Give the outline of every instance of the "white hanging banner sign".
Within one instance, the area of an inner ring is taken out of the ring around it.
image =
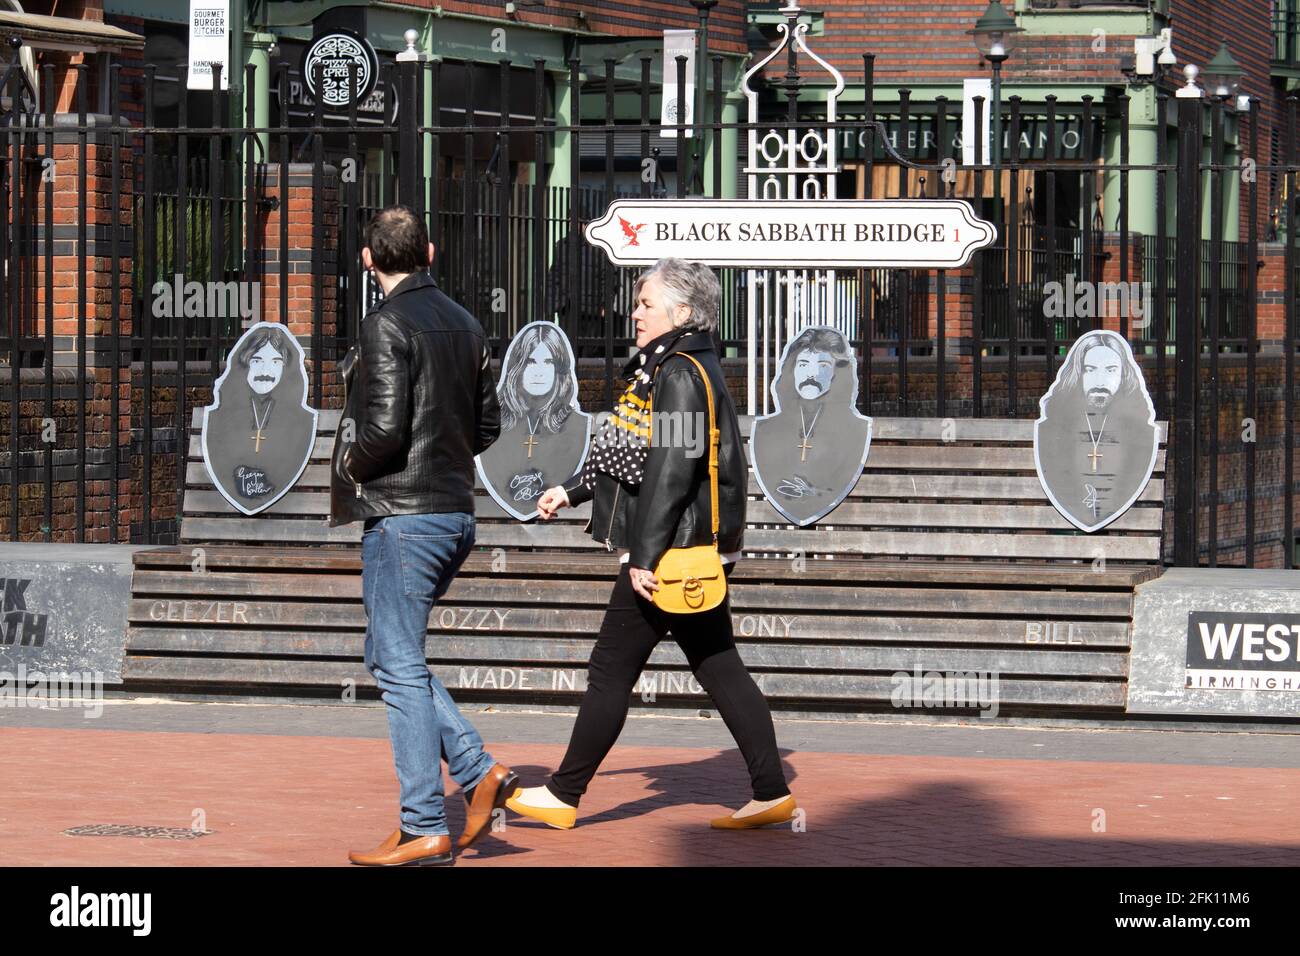
[[[865,267],[919,267],[952,268],[966,265],[974,252],[991,244],[996,236],[993,225],[975,216],[968,202],[958,199],[924,200],[791,200],[625,199],[613,201],[603,216],[585,227],[586,241],[604,250],[612,263],[623,266],[649,264],[670,256],[726,267],[824,268]]]
[[[212,90],[212,64],[218,64],[221,68],[221,90],[227,90],[230,70],[229,46],[230,32],[229,0],[190,0],[187,89]]]
[[[696,43],[694,30],[664,30],[663,74],[660,136],[675,138],[678,134],[678,123],[689,124],[694,121],[692,113],[695,96],[694,80],[696,65],[695,57]],[[678,92],[678,66],[675,58],[680,55],[686,55],[684,91]],[[687,124],[685,131],[685,137],[692,137],[692,128]]]
[[[963,153],[962,165],[970,166],[976,163],[976,143],[983,143],[981,159],[983,165],[991,165],[991,143],[990,130],[993,107],[992,98],[992,83],[990,79],[977,78],[963,80],[963,93],[962,146]],[[974,101],[976,97],[983,97],[982,111],[979,128],[976,128],[976,113]]]

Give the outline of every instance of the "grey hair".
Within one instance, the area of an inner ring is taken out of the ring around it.
[[[642,286],[650,277],[657,277],[660,282],[665,303],[671,314],[680,304],[691,307],[691,314],[682,327],[712,333],[718,327],[721,301],[721,284],[715,273],[703,263],[674,258],[665,258],[658,261],[639,277],[633,291],[634,301],[639,299]]]

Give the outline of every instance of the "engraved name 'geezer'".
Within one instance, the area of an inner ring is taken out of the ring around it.
[[[782,242],[946,242],[945,223],[809,223],[803,224],[788,222],[707,222],[703,223],[655,223],[655,240],[666,242]]]

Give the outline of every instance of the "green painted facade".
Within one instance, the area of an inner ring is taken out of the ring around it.
[[[605,57],[612,58],[621,91],[613,98],[616,122],[638,123],[641,113],[640,81],[642,56],[650,56],[652,121],[659,118],[662,56],[653,37],[585,47],[583,80],[587,84],[579,103],[570,87],[569,60],[585,33],[382,2],[367,5],[368,35],[383,61],[405,48],[404,32],[413,28],[420,34],[416,49],[427,58],[493,64],[505,61],[528,70],[541,59],[554,84],[553,115],[560,126],[573,122],[577,105],[585,122],[605,114],[603,83]],[[278,38],[309,41],[312,20],[330,8],[356,5],[356,0],[308,0],[296,3],[271,1],[257,8],[256,22],[239,36],[237,62],[257,64],[259,83],[253,94],[258,118],[269,116],[269,43]],[[1163,2],[1151,9],[1059,8],[1047,14],[1024,14],[1029,0],[1016,0],[1019,21],[1028,34],[1087,36],[1153,35],[1167,24]],[[1003,69],[1003,102],[1019,95],[1025,114],[1043,114],[1047,95],[1056,95],[1060,114],[1078,112],[1086,96],[1092,98],[1095,114],[1104,115],[1109,86],[1094,82],[1018,82],[1014,55]],[[1164,135],[1172,157],[1174,125],[1156,116],[1157,103],[1154,86],[1130,86],[1129,163],[1138,166],[1156,164],[1159,138]],[[1129,228],[1148,235],[1156,233],[1156,173],[1136,170],[1129,175]],[[947,97],[951,129],[960,129],[961,82],[909,82],[911,116],[933,115],[937,97]],[[185,23],[188,6],[175,0],[105,0],[105,12]],[[729,54],[723,59],[724,123],[734,123],[745,115],[740,80],[749,58]],[[568,186],[573,137],[562,132],[548,138],[547,186]],[[722,197],[735,197],[739,172],[737,130],[722,134]],[[1118,209],[1120,175],[1108,171],[1102,177],[1106,229],[1116,229],[1113,211]],[[860,84],[849,83],[838,98],[841,116],[862,112],[863,96]],[[1110,122],[1099,147],[1107,165],[1120,162],[1120,137]],[[898,87],[879,84],[874,92],[877,112],[887,113],[898,106]],[[1241,162],[1236,120],[1230,116],[1226,126],[1226,161],[1230,164]],[[825,87],[804,89],[800,101],[810,113],[825,99]],[[1234,222],[1241,191],[1235,182],[1227,195],[1225,223]],[[812,43],[826,32],[820,13],[805,14]],[[710,135],[704,160],[706,189],[713,193],[713,143]],[[773,10],[751,12],[751,22],[784,20]],[[232,0],[232,20],[245,19],[246,0]],[[243,81],[242,72],[230,77],[235,88]],[[712,119],[711,103],[703,115]],[[1206,158],[1210,153],[1207,122]],[[428,110],[422,122],[433,123]]]
[[[417,51],[429,58],[495,65],[505,60],[518,68],[532,69],[539,59],[554,82],[554,117],[561,126],[573,120],[575,99],[570,83],[569,59],[573,56],[577,40],[597,36],[576,31],[382,2],[367,5],[368,38],[383,62],[407,47],[403,36],[408,29],[418,30]],[[270,44],[279,39],[310,41],[313,20],[331,8],[358,5],[357,0],[306,0],[292,3],[272,0],[256,9],[254,21],[232,42],[235,63],[258,65],[258,84],[253,97],[260,123],[269,115],[269,82]],[[656,123],[659,117],[662,55],[653,37],[588,47],[584,55],[583,83],[604,77],[604,58],[616,59],[615,77],[621,85],[640,83],[642,55],[651,57],[651,117]],[[188,19],[188,4],[174,0],[105,0],[106,13],[184,24]],[[723,60],[724,122],[736,122],[740,116],[740,81],[746,58],[728,53]],[[567,185],[572,137],[562,132],[552,137],[548,161],[550,185]],[[737,135],[727,130],[723,136],[723,196],[736,195]],[[615,97],[615,121],[637,123],[641,114],[640,94],[623,93]],[[588,120],[604,116],[604,93],[589,89],[581,96],[581,115]],[[231,21],[248,23],[247,0],[231,0]],[[712,142],[706,154],[706,187],[712,190]],[[230,78],[232,89],[242,90],[242,70]],[[432,124],[431,111],[421,121]]]
[[[1075,9],[1059,7],[1048,12],[1028,13],[1029,0],[1017,0],[1015,8],[1026,35],[1093,37],[1099,43],[1107,37],[1153,36],[1168,24],[1166,1],[1153,4],[1151,9],[1097,8]],[[1080,112],[1086,96],[1091,97],[1094,115],[1105,117],[1107,96],[1114,96],[1115,85],[1096,82],[1041,82],[1017,80],[1015,54],[1002,67],[1002,93],[1004,109],[1012,97],[1020,97],[1023,115],[1044,115],[1047,95],[1056,96],[1058,117]],[[1154,85],[1129,85],[1129,165],[1156,165],[1160,136],[1165,137],[1169,162],[1175,155],[1175,127],[1171,117],[1161,123]],[[914,125],[918,116],[933,117],[938,97],[946,97],[949,130],[960,130],[963,90],[961,80],[941,82],[918,80],[900,84],[878,82],[873,91],[876,114],[898,113],[900,85],[910,90],[909,113]],[[1156,172],[1132,170],[1128,182],[1129,231],[1152,235],[1157,233]],[[1117,229],[1121,177],[1116,171],[1101,175],[1103,217],[1106,230]],[[1235,240],[1236,213],[1241,200],[1239,180],[1234,179],[1225,193],[1224,239]],[[860,83],[848,83],[837,100],[841,117],[862,113],[864,98]],[[1120,163],[1121,138],[1114,122],[1106,124],[1100,151],[1106,166]],[[1236,118],[1230,112],[1225,127],[1225,164],[1238,164],[1242,158]],[[812,87],[801,92],[801,104],[825,103],[827,89]],[[1209,103],[1207,99],[1205,158],[1210,161]],[[1171,235],[1174,227],[1173,203],[1168,202],[1166,227]],[[1208,238],[1211,214],[1205,203],[1203,229]],[[1174,100],[1170,97],[1170,117],[1174,116]],[[816,112],[816,106],[805,105],[807,111]],[[1027,161],[1041,161],[1041,155]]]

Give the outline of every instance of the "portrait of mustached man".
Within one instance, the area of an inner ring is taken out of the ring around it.
[[[497,394],[501,412],[501,434],[497,441],[475,459],[478,473],[488,491],[503,508],[521,521],[537,516],[536,502],[544,491],[580,471],[588,444],[591,416],[581,411],[577,399],[578,386],[573,351],[563,331],[554,322],[540,321],[523,326],[513,338],[505,355]]]
[[[1035,425],[1035,457],[1040,480],[1052,504],[1079,530],[1095,531],[1115,520],[1135,501],[1150,480],[1158,446],[1155,412],[1140,369],[1125,338],[1112,331],[1095,331],[1080,337],[1070,349],[1052,386],[1040,401],[1040,416]]]
[[[205,409],[203,436],[204,456],[211,479],[231,504],[245,513],[256,513],[276,501],[301,474],[315,439],[316,413],[306,406],[308,384],[301,349],[284,326],[276,323],[259,323],[249,328],[231,350],[226,369],[217,383],[213,405]]]
[[[754,421],[750,447],[751,464],[767,499],[780,513],[798,525],[807,525],[830,513],[853,489],[865,463],[871,436],[871,419],[856,412],[857,384],[856,363],[846,338],[832,327],[815,326],[806,328],[786,345],[771,389],[776,411]]]

